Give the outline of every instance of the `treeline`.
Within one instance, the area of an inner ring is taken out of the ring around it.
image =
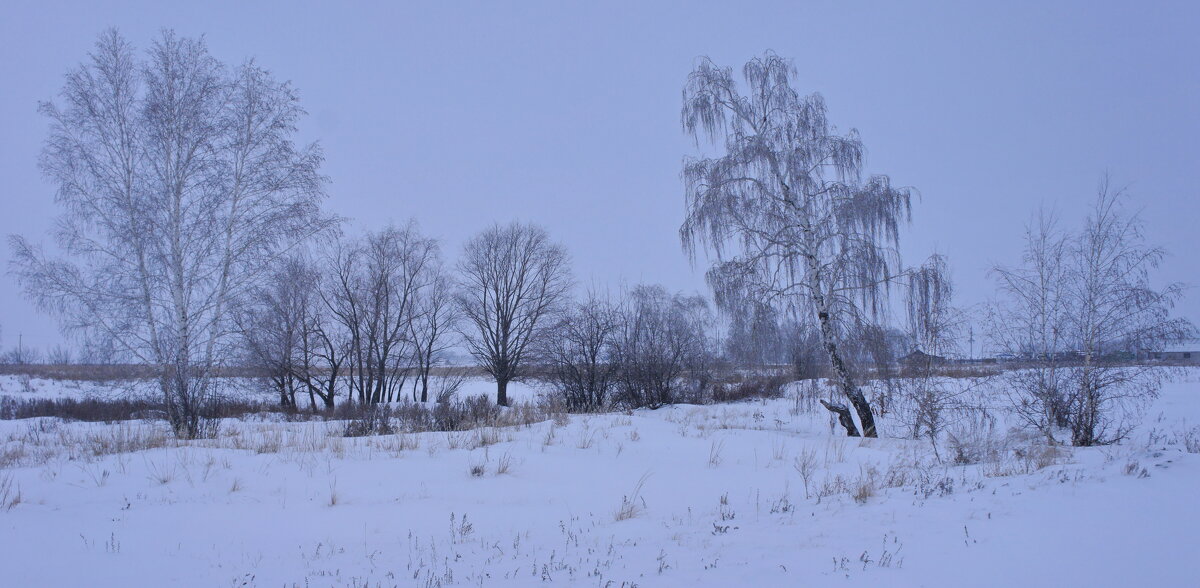
[[[252,61],[229,66],[212,56],[204,41],[164,32],[142,53],[115,31],[106,31],[86,61],[69,72],[58,100],[40,105],[51,126],[40,162],[62,208],[52,253],[14,236],[12,268],[28,296],[86,343],[89,353],[152,367],[162,393],[162,410],[179,437],[203,436],[216,396],[212,379],[229,366],[248,366],[267,376],[284,407],[317,409],[450,400],[461,379],[432,376],[451,349],[463,348],[496,384],[496,404],[508,405],[508,383],[538,375],[571,410],[651,407],[695,399],[739,397],[778,389],[780,376],[762,365],[795,365],[793,377],[826,376],[834,393],[820,401],[849,435],[878,436],[875,419],[895,401],[909,405],[909,434],[935,439],[957,401],[933,367],[975,335],[966,311],[954,306],[949,261],[942,254],[910,267],[899,256],[901,229],[911,218],[914,190],[865,171],[865,146],[857,131],[841,132],[830,122],[823,97],[796,91],[792,63],[772,53],[747,61],[740,74],[702,58],[685,80],[680,121],[686,135],[709,148],[683,162],[684,214],[678,237],[688,255],[707,254],[711,301],[649,285],[576,298],[568,252],[539,226],[516,222],[491,226],[466,242],[451,265],[438,242],[420,233],[415,223],[356,233],[324,210],[327,188],[320,146],[296,144],[297,126],[305,115],[295,89]],[[1040,358],[1039,366],[1009,380],[1014,409],[1052,441],[1066,428],[1075,444],[1108,443],[1128,432],[1127,416],[1157,391],[1159,373],[1117,365],[1124,352],[1154,348],[1193,335],[1192,325],[1169,315],[1181,287],[1152,288],[1149,275],[1164,253],[1145,244],[1141,222],[1123,208],[1125,196],[1105,186],[1081,229],[1063,236],[1044,223],[1029,231],[1022,264],[995,269],[1001,299],[985,312],[988,344],[1019,357]],[[910,383],[896,394],[867,393],[866,379],[895,380],[894,366],[907,363]],[[1064,353],[1078,354],[1078,365],[1057,365]]]

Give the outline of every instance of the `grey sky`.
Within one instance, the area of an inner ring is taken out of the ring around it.
[[[703,290],[702,267],[690,268],[676,234],[682,215],[681,158],[695,149],[679,131],[680,87],[698,55],[735,68],[767,48],[795,60],[801,90],[822,93],[839,128],[858,128],[868,148],[868,168],[922,192],[903,246],[909,263],[936,249],[950,257],[962,304],[983,301],[991,291],[985,268],[1018,259],[1022,226],[1040,203],[1054,204],[1072,224],[1105,170],[1135,193],[1153,240],[1172,251],[1160,278],[1200,284],[1200,182],[1200,2],[1058,3],[954,2],[900,6],[901,2],[648,2],[394,3],[204,2],[57,3],[9,1],[0,14],[0,234],[21,233],[44,241],[57,209],[35,163],[48,126],[36,112],[37,101],[55,97],[67,70],[83,60],[102,28],[114,26],[143,48],[163,26],[187,35],[206,34],[212,53],[231,63],[250,56],[299,88],[310,117],[302,124],[303,137],[323,142],[333,211],[354,219],[351,231],[415,217],[427,233],[439,236],[452,259],[465,238],[494,221],[517,218],[542,223],[571,250],[577,277],[585,284],[660,282],[673,289]],[[0,279],[0,322],[6,347],[24,332],[26,344],[43,346],[60,341],[52,319],[36,314],[8,275]],[[1191,291],[1179,311],[1200,323],[1200,292]]]

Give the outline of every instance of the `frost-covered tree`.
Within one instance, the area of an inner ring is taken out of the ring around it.
[[[930,355],[943,356],[954,351],[959,328],[963,321],[960,313],[952,305],[954,291],[946,256],[934,253],[923,265],[908,272],[905,296],[909,336],[915,347]]]
[[[912,343],[914,352],[905,363],[901,391],[904,410],[898,412],[912,438],[926,437],[930,440],[936,453],[938,438],[947,423],[947,413],[959,407],[960,388],[946,381],[939,372],[940,364],[956,347],[956,340],[963,321],[961,313],[952,306],[953,287],[946,257],[935,253],[922,265],[909,271],[905,292],[905,302],[909,339]]]
[[[752,367],[785,364],[790,360],[787,339],[781,329],[779,313],[775,307],[751,300],[737,307],[723,309],[728,317],[728,324],[723,343],[723,350],[727,358],[739,366]]]
[[[497,404],[508,405],[507,384],[521,377],[530,355],[536,348],[535,343],[551,323],[550,318],[561,309],[572,283],[566,250],[562,246],[551,241],[545,230],[538,226],[514,222],[506,225],[496,225],[475,236],[466,243],[458,265],[459,285],[456,299],[463,318],[461,333],[468,349],[497,384]]]
[[[898,244],[900,224],[910,216],[910,190],[893,187],[887,175],[862,176],[864,148],[856,131],[840,135],[827,118],[825,102],[818,94],[803,96],[791,85],[795,70],[789,61],[770,53],[747,62],[742,71],[745,84],[740,88],[730,68],[722,68],[704,58],[689,76],[683,91],[682,126],[697,142],[706,137],[720,150],[720,154],[686,159],[683,170],[687,210],[680,232],[684,248],[693,256],[698,245],[708,248],[717,260],[707,274],[718,305],[725,308],[742,298],[756,299],[805,316],[817,325],[822,346],[839,389],[858,417],[857,427],[847,407],[832,402],[825,405],[838,415],[848,435],[877,436],[872,408],[845,362],[840,346],[851,324],[870,322],[862,318],[882,312],[887,284],[899,273]]]
[[[1054,441],[1056,428],[1066,426],[1067,351],[1072,348],[1067,338],[1067,322],[1070,312],[1067,294],[1067,277],[1069,236],[1061,229],[1055,215],[1041,210],[1025,230],[1022,262],[1015,266],[997,266],[992,269],[1002,301],[990,305],[987,318],[987,331],[991,348],[1012,358],[1019,358],[1029,364],[1027,369],[1005,371],[1003,375],[1014,412],[1026,425],[1040,432],[1050,441]]]
[[[1141,218],[1126,209],[1127,193],[1111,188],[1106,177],[1080,231],[1070,233],[1058,230],[1051,217],[1044,216],[1028,231],[1024,263],[1014,268],[996,268],[1004,299],[993,312],[993,342],[999,349],[1019,352],[1030,368],[1006,374],[1015,412],[1054,443],[1064,428],[1074,445],[1085,446],[1115,443],[1128,435],[1146,403],[1156,396],[1168,370],[1132,362],[1138,352],[1159,350],[1166,344],[1195,336],[1195,327],[1184,319],[1171,316],[1171,309],[1183,292],[1179,283],[1155,288],[1149,275],[1165,255],[1164,249],[1146,244]]]
[[[1066,322],[1068,338],[1075,344],[1082,357],[1067,399],[1066,418],[1074,446],[1087,446],[1117,442],[1128,434],[1145,402],[1156,397],[1164,374],[1162,370],[1128,364],[1139,350],[1158,350],[1165,344],[1193,336],[1196,330],[1187,320],[1170,316],[1171,309],[1182,294],[1182,285],[1172,284],[1159,288],[1152,287],[1149,274],[1166,254],[1162,248],[1146,244],[1141,219],[1124,208],[1128,198],[1124,190],[1112,190],[1106,177],[1081,231],[1068,247],[1069,265],[1066,295],[1071,312]]]
[[[88,62],[69,72],[58,102],[41,104],[41,112],[52,122],[41,160],[43,172],[57,187],[56,198],[63,210],[55,237],[63,258],[49,256],[21,237],[13,237],[13,267],[29,296],[43,308],[62,317],[65,329],[80,332],[158,369],[167,414],[178,436],[193,437],[201,433],[203,408],[211,396],[211,370],[232,355],[232,309],[236,301],[261,282],[277,257],[334,222],[320,213],[324,180],[318,171],[323,157],[316,146],[298,147],[293,140],[303,111],[295,90],[251,61],[231,68],[211,56],[204,41],[164,32],[141,59],[116,30],[102,34]]]

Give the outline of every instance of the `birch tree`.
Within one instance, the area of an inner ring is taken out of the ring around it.
[[[1166,254],[1162,248],[1146,244],[1141,219],[1126,209],[1127,195],[1123,190],[1113,189],[1105,177],[1081,231],[1068,248],[1070,262],[1066,292],[1071,311],[1066,325],[1068,334],[1083,356],[1067,399],[1066,418],[1073,445],[1080,446],[1108,444],[1125,439],[1146,402],[1156,397],[1165,374],[1163,370],[1131,363],[1138,350],[1159,350],[1163,345],[1194,336],[1195,328],[1187,320],[1171,316],[1170,310],[1183,293],[1179,283],[1157,288],[1151,285],[1150,274]]]
[[[497,384],[497,404],[508,405],[507,388],[509,382],[522,377],[535,343],[549,325],[555,312],[560,310],[572,285],[567,254],[562,246],[551,241],[545,230],[538,226],[513,222],[507,225],[496,225],[467,241],[458,266],[459,286],[456,299],[464,319],[461,333],[468,349]]]
[[[178,436],[194,437],[202,433],[202,412],[212,393],[212,370],[230,357],[233,328],[230,310],[237,300],[260,282],[276,258],[299,242],[330,227],[334,221],[320,213],[324,182],[318,171],[323,158],[317,145],[296,146],[296,125],[304,113],[294,89],[251,61],[229,68],[211,56],[204,41],[164,31],[141,59],[119,33],[112,29],[101,36],[87,62],[68,73],[59,101],[40,105],[52,125],[40,162],[45,175],[57,186],[56,199],[63,209],[55,236],[62,257],[51,256],[21,237],[12,237],[13,268],[31,299],[61,317],[65,328],[109,343],[134,359],[157,367],[166,411]]]
[[[952,306],[953,288],[946,257],[934,253],[923,265],[909,272],[905,290],[905,302],[909,338],[916,349],[924,353],[908,361],[905,367],[905,378],[900,386],[906,410],[898,416],[907,427],[910,438],[927,437],[938,455],[938,438],[947,423],[947,412],[959,408],[959,383],[952,384],[941,377],[937,369],[945,356],[955,349],[957,336],[963,321],[961,313]]]
[[[1067,294],[1069,235],[1062,230],[1055,215],[1043,209],[1025,229],[1022,263],[1015,266],[996,266],[992,270],[1002,302],[992,304],[988,312],[988,334],[991,347],[997,351],[1030,362],[1028,369],[1006,371],[1003,375],[1013,411],[1028,426],[1036,430],[1053,443],[1056,429],[1067,425],[1066,401],[1068,370],[1065,364],[1066,352],[1072,345],[1068,342],[1067,323],[1070,311]]]
[[[883,311],[887,284],[899,273],[898,228],[910,215],[910,190],[894,187],[886,175],[863,176],[864,148],[856,130],[840,135],[827,118],[824,100],[817,94],[803,96],[792,87],[795,70],[789,61],[770,53],[748,62],[743,69],[744,87],[739,87],[730,68],[719,67],[705,57],[690,74],[683,91],[682,127],[698,144],[706,138],[719,153],[685,159],[682,175],[685,183],[686,215],[680,231],[683,246],[692,257],[700,246],[712,253],[716,261],[707,274],[717,305],[724,308],[747,296],[811,318],[818,328],[821,344],[839,389],[859,420],[857,426],[846,405],[825,403],[836,414],[849,435],[877,436],[872,409],[846,363],[840,346],[850,324]]]
[[[1055,444],[1065,431],[1073,445],[1086,446],[1116,443],[1128,435],[1146,403],[1155,397],[1169,370],[1135,363],[1136,353],[1161,349],[1164,345],[1194,337],[1197,330],[1189,321],[1170,315],[1184,288],[1178,283],[1155,288],[1149,276],[1167,253],[1161,248],[1147,244],[1140,217],[1128,209],[1129,196],[1122,190],[1113,189],[1105,177],[1080,230],[1072,232],[1061,231],[1052,217],[1043,214],[1028,232],[1023,265],[995,270],[1005,299],[993,309],[992,337],[999,349],[1014,351],[1031,364],[1028,369],[1006,373],[1015,413]]]

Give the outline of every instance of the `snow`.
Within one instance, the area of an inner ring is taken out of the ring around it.
[[[484,378],[469,378],[464,380],[457,393],[460,397],[484,395],[494,400],[497,392],[495,382]],[[536,385],[525,382],[510,382],[506,390],[506,394],[511,401],[532,401],[537,397],[540,391]]]
[[[337,423],[226,420],[217,439],[178,443],[159,424],[139,421],[119,424],[61,422],[55,419],[0,421],[0,499],[7,479],[10,495],[0,507],[0,565],[5,585],[528,586],[546,581],[581,586],[794,585],[902,586],[1121,585],[1192,585],[1199,518],[1200,455],[1186,450],[1200,441],[1200,371],[1166,386],[1135,436],[1121,446],[1038,453],[1029,435],[997,433],[1007,449],[998,461],[967,465],[937,464],[927,443],[897,439],[856,440],[832,434],[827,413],[801,410],[793,399],[706,406],[679,406],[627,414],[577,415],[520,428],[343,439]],[[69,384],[34,380],[38,394],[76,394]],[[495,391],[478,379],[463,389],[469,394]],[[807,491],[796,461],[813,463]],[[513,395],[530,399],[537,389],[514,385]],[[27,394],[3,380],[0,394]],[[18,487],[21,501],[6,509]]]
[[[58,380],[15,375],[0,375],[0,395],[20,399],[100,399],[142,397],[154,394],[154,383],[147,381],[92,381]]]

